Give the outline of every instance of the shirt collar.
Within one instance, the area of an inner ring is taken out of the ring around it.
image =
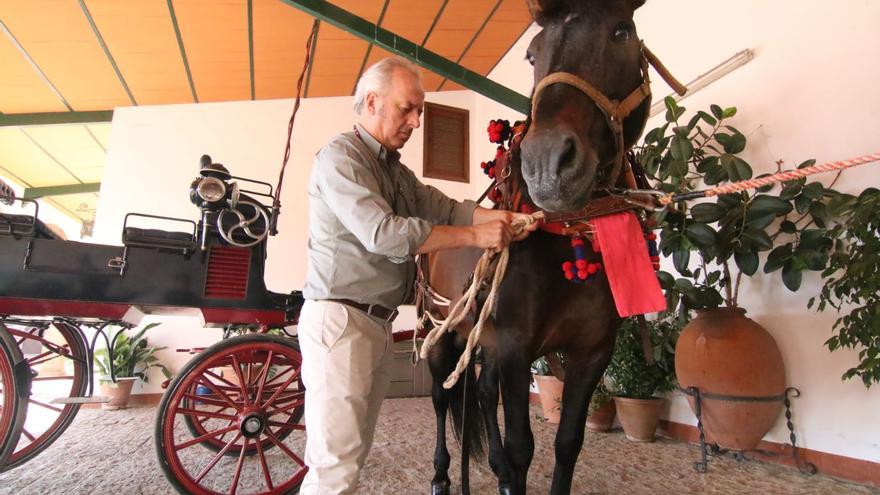
[[[395,163],[399,161],[400,155],[398,151],[389,151],[376,140],[362,125],[358,123],[355,128],[362,141],[366,144],[371,153],[381,161],[387,163]]]

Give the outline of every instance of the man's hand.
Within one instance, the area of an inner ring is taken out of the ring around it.
[[[482,249],[489,249],[495,253],[502,251],[510,243],[514,236],[514,230],[510,223],[502,220],[495,220],[471,226],[471,229],[474,237],[472,245]]]
[[[513,238],[514,241],[519,241],[525,239],[529,234],[537,229],[539,225],[539,222],[533,222],[529,223],[530,219],[530,215],[507,211],[502,211],[500,212],[506,214],[506,219],[507,223],[512,224],[517,220],[523,226],[521,231],[516,234]]]

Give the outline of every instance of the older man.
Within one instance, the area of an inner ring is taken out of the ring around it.
[[[309,268],[304,293],[307,300],[300,315],[299,332],[303,355],[303,379],[306,387],[305,418],[308,435],[305,460],[310,469],[301,489],[303,495],[354,493],[360,469],[369,451],[381,402],[388,388],[392,358],[391,325],[399,305],[411,301],[415,270],[413,255],[464,246],[502,250],[515,236],[510,224],[517,214],[480,208],[473,201],[457,202],[419,181],[413,172],[399,161],[399,152],[419,124],[425,98],[418,68],[401,58],[386,58],[368,69],[357,84],[354,107],[360,121],[351,131],[336,136],[317,154],[309,187],[310,209]]]

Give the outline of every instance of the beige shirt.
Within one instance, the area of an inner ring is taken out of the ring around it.
[[[309,265],[303,294],[306,299],[346,299],[393,308],[412,300],[415,275],[414,254],[428,236],[434,224],[471,225],[476,202],[471,201],[459,202],[449,198],[438,190],[419,181],[413,172],[400,162],[400,153],[387,151],[359,124],[356,132],[348,132],[336,136],[317,153],[308,190],[310,204],[308,253]]]

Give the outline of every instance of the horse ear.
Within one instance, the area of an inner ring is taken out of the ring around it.
[[[644,5],[645,1],[646,0],[630,0],[631,7],[633,11],[634,11],[643,5]]]
[[[551,16],[564,4],[563,0],[526,0],[529,11],[533,18],[539,25],[543,26],[549,16]]]

